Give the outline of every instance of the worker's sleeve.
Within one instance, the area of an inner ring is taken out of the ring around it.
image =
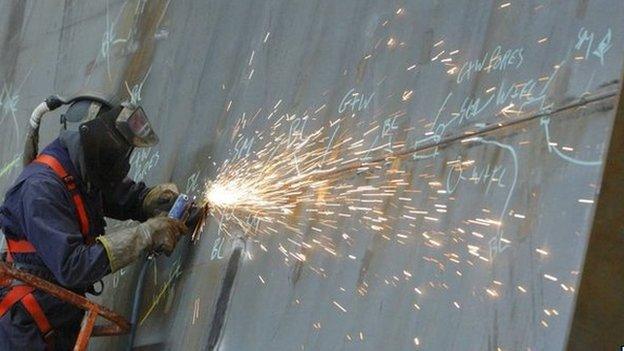
[[[150,189],[142,182],[136,182],[129,178],[125,178],[124,180],[111,189],[106,190],[102,192],[104,203],[104,213],[106,217],[122,220],[126,220],[130,219],[140,221],[148,220],[142,210],[143,201]]]
[[[100,244],[86,245],[80,232],[75,210],[70,198],[63,185],[51,179],[41,178],[32,178],[23,183],[22,198],[23,223],[28,241],[34,246],[38,254],[60,284],[69,288],[87,288],[110,272],[110,265],[104,247]]]

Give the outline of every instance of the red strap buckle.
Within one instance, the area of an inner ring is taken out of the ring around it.
[[[77,188],[74,177],[70,175],[66,175],[65,177],[62,177],[62,179],[68,189],[68,190],[73,191]]]

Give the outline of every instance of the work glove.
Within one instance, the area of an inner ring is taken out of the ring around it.
[[[172,183],[164,183],[154,187],[148,192],[143,201],[142,206],[143,213],[148,219],[164,213],[168,213],[173,206],[179,194],[177,186]]]
[[[111,273],[116,271],[124,267],[133,262],[141,256],[144,250],[157,253],[165,253],[167,256],[171,254],[180,236],[185,234],[189,231],[187,227],[183,222],[170,218],[161,216],[152,218],[132,228],[127,228],[96,238],[104,247],[108,256],[111,268]]]

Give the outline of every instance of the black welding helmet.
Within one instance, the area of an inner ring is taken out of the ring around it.
[[[139,106],[125,103],[119,104],[91,96],[82,96],[72,99],[73,102],[67,111],[61,118],[64,123],[70,122],[80,123],[79,130],[87,174],[91,182],[98,187],[102,188],[109,184],[118,182],[127,176],[130,169],[130,157],[134,147],[149,147],[158,144],[158,138],[151,125],[143,109]]]

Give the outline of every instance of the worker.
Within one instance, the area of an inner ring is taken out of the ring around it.
[[[134,147],[150,147],[158,143],[158,139],[141,107],[126,104],[118,105],[99,98],[84,97],[74,100],[62,118],[66,121],[82,120],[77,131],[65,130],[39,154],[33,162],[26,166],[15,182],[8,190],[0,210],[0,227],[7,241],[7,260],[16,268],[37,276],[80,294],[88,292],[94,293],[94,285],[105,276],[122,268],[137,259],[146,251],[172,252],[180,236],[188,232],[185,223],[161,215],[171,208],[178,194],[175,184],[162,184],[151,188],[127,178],[130,167],[130,157]],[[0,288],[0,350],[72,350],[78,334],[84,312],[73,305],[13,280]],[[105,217],[121,220],[133,219],[142,223],[135,226],[105,233]]]

